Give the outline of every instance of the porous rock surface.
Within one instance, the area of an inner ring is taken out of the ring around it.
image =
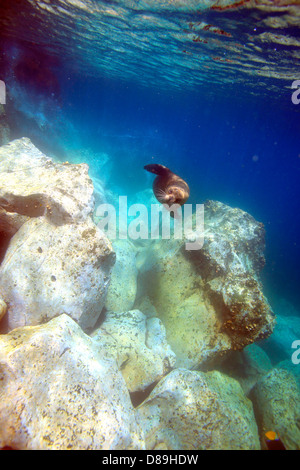
[[[266,448],[264,437],[265,432],[272,431],[277,433],[287,450],[300,450],[300,391],[295,377],[292,372],[276,367],[258,381],[251,393],[251,398],[253,402],[257,423],[258,425],[263,449]]]
[[[194,235],[204,236],[204,245],[199,250],[186,250],[186,242],[191,240],[191,232],[182,240],[160,240],[154,246],[150,244],[148,256],[138,256],[140,272],[141,296],[148,295],[166,328],[168,340],[177,357],[177,366],[191,368],[214,360],[230,350],[240,350],[258,340],[266,338],[272,333],[275,321],[273,313],[263,293],[259,275],[264,263],[264,230],[262,224],[257,222],[253,217],[241,210],[229,207],[219,202],[207,201],[204,210],[204,230],[196,227]]]
[[[161,321],[157,318],[147,318],[143,313],[138,310],[131,310],[131,311],[120,313],[108,312],[105,319],[100,328],[95,331],[92,336],[100,351],[104,351],[108,354],[114,357],[122,373],[127,385],[128,391],[133,392],[143,390],[153,383],[159,380],[171,370],[175,364],[176,359],[174,354],[166,340],[165,329]]]
[[[11,142],[4,146],[0,147],[0,206],[8,212],[12,212],[31,217],[46,215],[54,224],[62,224],[83,220],[94,210],[93,184],[88,175],[88,166],[84,164],[74,165],[58,163],[46,156],[36,148],[28,138],[22,138]]]
[[[85,330],[93,327],[102,311],[108,286],[110,271],[113,265],[115,256],[110,243],[104,235],[89,219],[80,224],[68,224],[56,226],[44,217],[40,217],[31,219],[24,224],[11,240],[4,259],[0,267],[0,292],[3,298],[8,305],[8,323],[9,329],[29,325],[37,325],[63,313],[70,315]]]
[[[124,380],[113,359],[103,356],[95,346],[93,340],[85,334],[73,320],[64,314],[41,326],[19,328],[8,334],[0,336],[0,447],[8,446],[14,449],[49,450],[71,449],[82,450],[104,450],[144,449],[144,442],[142,432],[137,424],[134,410]]]
[[[70,315],[85,330],[93,328],[104,306],[110,277],[110,273],[115,261],[115,256],[111,244],[105,235],[96,227],[91,218],[94,207],[93,184],[88,175],[88,166],[84,164],[77,165],[57,163],[40,152],[26,137],[12,142],[0,148],[0,236],[6,249],[1,255],[0,278],[0,294],[7,305],[7,330],[26,325],[37,325],[63,313]]]
[[[240,450],[247,449],[252,450],[260,448],[258,433],[251,402],[244,395],[238,382],[218,372],[205,373],[180,369],[176,369],[161,380],[148,397],[138,408],[139,419],[145,434],[146,449],[187,450],[208,450],[229,449]]]

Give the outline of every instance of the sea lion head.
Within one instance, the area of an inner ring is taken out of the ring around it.
[[[182,205],[187,200],[188,196],[187,191],[184,190],[184,189],[174,185],[172,186],[167,187],[165,193],[161,199],[162,202],[168,205],[177,204]]]
[[[190,192],[188,184],[180,177],[172,172],[170,169],[160,164],[149,164],[144,166],[146,170],[157,175],[154,181],[153,185],[153,189],[155,196],[160,203],[170,206],[174,204],[182,205],[186,202],[189,197]]]

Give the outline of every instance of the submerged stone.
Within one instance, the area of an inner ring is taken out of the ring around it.
[[[264,230],[262,224],[257,222],[252,216],[239,209],[232,208],[219,202],[209,201],[205,204],[204,215],[205,219],[204,228],[204,244],[201,250],[186,250],[186,239],[178,240],[161,240],[145,249],[147,255],[138,257],[140,271],[139,280],[139,297],[148,296],[166,328],[168,341],[176,354],[178,367],[194,368],[200,366],[211,364],[225,353],[232,350],[241,350],[249,344],[269,336],[272,332],[274,325],[274,316],[266,298],[264,297],[259,275],[264,263]]]
[[[113,247],[116,254],[116,262],[112,270],[110,283],[105,304],[106,309],[118,313],[125,312],[133,308],[136,296],[137,286],[136,249],[129,240],[117,240],[113,242]]]
[[[115,361],[101,354],[91,338],[84,334],[78,325],[66,315],[62,315],[42,326],[19,328],[8,334],[0,336],[0,448],[8,446],[14,449],[49,450],[119,450],[144,449],[143,435],[137,423],[134,410],[123,378],[116,365]]]
[[[134,392],[144,390],[154,382],[158,381],[174,367],[176,359],[175,355],[166,341],[166,334],[165,329],[161,321],[157,318],[147,318],[143,313],[138,310],[132,310],[127,312],[119,313],[108,312],[105,319],[100,328],[93,333],[93,338],[100,351],[103,351],[115,358],[126,382],[129,391]]]
[[[300,391],[295,376],[289,371],[276,367],[258,381],[251,393],[251,398],[253,402],[262,445],[264,449],[266,448],[265,439],[265,433],[269,431],[277,432],[287,451],[288,450],[300,450]]]
[[[0,238],[3,248],[0,252],[0,293],[8,306],[5,330],[23,326],[41,324],[63,313],[70,315],[85,330],[93,328],[104,306],[110,277],[110,273],[115,261],[115,255],[108,239],[95,225],[91,219],[94,207],[93,184],[88,175],[88,166],[84,164],[75,165],[58,163],[47,157],[34,146],[28,138],[22,138],[0,148]]]
[[[94,206],[93,187],[92,182],[88,175],[88,166],[84,164],[74,165],[55,162],[37,149],[27,137],[10,142],[0,148],[0,206],[7,211],[31,217],[36,217],[44,215],[55,224],[69,223],[84,220],[93,210]]]
[[[86,330],[94,326],[104,306],[109,280],[110,272],[115,260],[115,256],[110,243],[103,233],[88,219],[82,224],[68,224],[57,226],[42,217],[31,219],[24,223],[11,240],[4,259],[0,267],[0,293],[9,307],[7,312],[9,329],[24,326],[41,324],[60,314],[65,313],[77,321],[82,328]]]
[[[138,408],[139,419],[144,431],[147,448],[171,450],[255,450],[260,448],[257,426],[255,421],[252,404],[245,396],[238,382],[218,372],[207,373],[178,369],[173,371],[156,386],[145,401]]]

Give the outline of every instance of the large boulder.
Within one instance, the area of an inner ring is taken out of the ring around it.
[[[44,217],[36,217],[25,222],[11,240],[4,259],[0,267],[0,295],[9,306],[7,314],[9,329],[30,325],[37,325],[63,313],[70,315],[85,330],[93,328],[104,306],[109,280],[110,272],[114,263],[115,257],[111,244],[105,236],[92,222],[89,218],[79,224],[67,224],[56,226]]]
[[[144,449],[143,435],[137,424],[134,410],[123,378],[114,361],[101,354],[91,338],[84,334],[78,325],[65,314],[43,325],[16,329],[9,334],[0,336],[0,447],[8,446],[14,449],[49,450],[65,450],[69,449],[84,450],[109,450]]]
[[[264,254],[265,242],[264,238],[265,234],[263,224],[258,222],[249,214],[237,208],[233,208],[216,201],[208,201],[205,205],[205,240],[203,249],[190,252],[191,260],[205,283],[205,290],[211,301],[222,317],[222,330],[229,336],[233,349],[242,349],[249,344],[259,340],[264,339],[271,335],[275,324],[275,319],[271,308],[263,293],[262,285],[259,278],[261,270],[265,263]]]
[[[249,344],[269,336],[272,332],[274,325],[274,315],[263,293],[259,275],[264,263],[264,230],[262,224],[240,209],[234,209],[219,202],[209,201],[205,204],[204,215],[204,227],[196,228],[194,235],[190,233],[181,240],[173,238],[152,243],[137,255],[137,264],[139,271],[139,297],[148,296],[166,328],[168,341],[176,354],[178,367],[191,368],[206,365],[219,358],[226,352],[233,350],[241,350]],[[191,243],[194,238],[204,236],[204,246],[200,249],[187,249],[187,242]],[[193,219],[195,228],[195,213]]]
[[[104,306],[112,267],[115,261],[115,255],[108,239],[95,225],[91,219],[94,207],[93,184],[88,175],[88,166],[84,164],[73,165],[68,163],[62,164],[54,161],[43,154],[26,138],[22,138],[0,148],[0,239],[1,243],[0,256],[0,294],[8,306],[5,331],[22,326],[39,324],[63,313],[70,315],[85,330],[93,328]]]
[[[176,367],[193,368],[210,360],[222,352],[230,350],[231,346],[230,340],[221,330],[221,324],[216,311],[204,295],[203,284],[201,279],[184,253],[180,250],[174,255],[162,258],[148,271],[141,276],[142,282],[145,286],[145,292],[149,297],[166,329],[168,341],[177,358]]]
[[[272,430],[278,434],[284,445],[287,450],[300,450],[300,393],[295,376],[289,371],[276,367],[258,381],[251,393],[251,398],[253,402],[256,418],[259,429],[262,444],[262,448],[266,448],[265,441],[265,433]]]
[[[27,137],[10,142],[0,148],[0,207],[8,211],[31,217],[36,217],[44,215],[56,225],[84,220],[94,210],[93,184],[88,175],[88,166],[84,164],[73,165],[55,162],[37,149]]]
[[[166,340],[165,329],[161,322],[158,318],[147,318],[143,313],[138,310],[134,310],[121,313],[108,312],[105,319],[100,328],[93,333],[93,338],[101,351],[105,352],[115,358],[126,382],[128,390],[132,392],[143,390],[153,383],[158,381],[172,369],[176,360],[175,355],[172,351]]]
[[[144,431],[147,449],[186,450],[252,450],[260,448],[258,433],[253,411],[252,403],[245,396],[238,382],[218,372],[212,372],[208,373],[176,369],[158,383],[149,396],[138,408],[139,419]]]

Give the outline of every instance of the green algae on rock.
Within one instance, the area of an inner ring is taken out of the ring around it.
[[[176,355],[178,367],[195,368],[209,363],[231,350],[240,350],[258,340],[268,337],[272,332],[274,325],[274,316],[266,298],[263,294],[259,275],[264,262],[263,252],[264,248],[264,228],[252,216],[239,209],[233,208],[216,201],[205,202],[204,244],[202,249],[187,251],[184,243],[191,238],[191,233],[184,240],[159,240],[154,246],[150,245],[148,257],[139,255],[139,259],[146,260],[140,267],[139,283],[140,297],[147,295],[150,299],[166,328],[168,341]]]
[[[264,438],[265,432],[272,431],[277,433],[287,450],[300,450],[300,391],[295,376],[289,371],[276,367],[260,379],[253,389],[250,396],[253,403],[263,449],[265,447]]]

